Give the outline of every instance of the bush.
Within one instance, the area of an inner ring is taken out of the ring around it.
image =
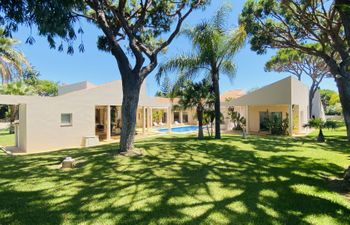
[[[288,130],[289,128],[289,124],[288,113],[286,113],[286,118],[284,119],[281,118],[276,116],[273,116],[267,112],[269,116],[265,119],[266,126],[267,126],[270,131],[272,135],[287,135],[289,134]]]
[[[343,121],[332,120],[328,120],[324,123],[324,127],[328,129],[335,129],[340,127],[345,126],[345,122]]]

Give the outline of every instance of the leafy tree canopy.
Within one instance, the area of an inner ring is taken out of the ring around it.
[[[273,71],[278,72],[286,72],[295,75],[300,81],[303,74],[309,77],[313,80],[317,80],[322,77],[327,76],[331,76],[329,68],[322,58],[315,56],[310,55],[303,52],[299,50],[291,48],[283,48],[278,50],[276,54],[265,64],[265,71],[269,72]],[[319,48],[319,44],[313,45],[317,48]],[[310,45],[304,45],[307,46],[312,46]]]
[[[325,109],[325,113],[328,115],[340,115],[342,111],[342,108],[340,102],[339,94],[336,92],[332,90],[326,89],[321,89],[320,92],[321,100],[323,105]]]

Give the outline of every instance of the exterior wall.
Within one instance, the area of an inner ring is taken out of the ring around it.
[[[288,113],[288,105],[268,105],[264,106],[249,106],[248,109],[248,120],[249,118],[248,127],[248,132],[259,132],[260,130],[260,119],[259,112],[266,112],[267,110],[271,113],[272,112],[282,112],[282,116],[283,120],[286,116],[286,113]]]
[[[298,122],[299,124],[299,133],[304,133],[308,132],[307,128],[304,128],[303,125],[307,123],[309,118],[309,92],[308,87],[296,79],[292,79],[292,97],[291,102],[293,105],[297,105],[299,110],[297,111],[299,120]]]
[[[291,92],[292,87],[291,82],[295,79],[291,77],[287,77],[287,78],[266,86],[239,98],[232,100],[227,104],[232,105],[239,106],[252,105],[274,105],[289,104],[292,100]]]
[[[221,113],[223,114],[224,118],[225,125],[224,129],[228,131],[231,131],[234,127],[234,125],[232,121],[231,122],[231,118],[228,113],[228,107],[230,106],[225,106],[227,107],[221,107]],[[234,106],[234,107],[235,112],[241,113],[239,114],[245,118],[247,118],[246,106]]]
[[[85,81],[81,82],[67,85],[60,86],[58,92],[59,95],[63,95],[68,93],[73,92],[90,88],[95,87],[92,83]]]
[[[316,92],[312,101],[312,113],[311,117],[313,115],[317,118],[322,118],[320,119],[326,120],[325,112],[324,111],[324,107],[321,100],[320,93],[321,92],[317,91]]]
[[[137,111],[136,126],[138,128],[142,128],[143,126],[143,108],[141,107],[139,107]]]
[[[193,108],[189,109],[187,109],[182,111],[182,113],[185,113],[185,111],[188,115],[188,123],[186,124],[193,125],[197,125],[196,112],[197,111]],[[180,110],[172,110],[171,113],[171,124],[174,124],[175,123],[174,118],[174,113],[176,112],[180,113]],[[180,122],[179,120],[178,122]]]
[[[50,150],[82,146],[84,136],[95,136],[95,105],[87,104],[83,102],[67,101],[62,100],[60,101],[52,101],[32,103],[27,105],[27,129],[26,144],[27,152],[35,152],[48,151]],[[72,113],[72,126],[61,126],[61,113]]]

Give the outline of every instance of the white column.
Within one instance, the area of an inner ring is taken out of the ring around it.
[[[150,114],[149,112],[149,114],[150,118],[149,116],[150,120],[149,118],[150,124],[150,128],[153,128],[153,111],[151,106],[149,109]]]
[[[288,105],[289,122],[289,135],[292,136],[293,134],[293,109],[292,105]]]
[[[168,107],[167,110],[167,126],[170,132],[171,130],[171,107]]]
[[[179,120],[181,121],[179,121],[181,125],[183,122],[183,112],[181,109],[179,115],[180,119]]]
[[[106,126],[106,130],[107,128],[106,135],[106,139],[109,140],[111,139],[111,113],[110,115],[111,108],[109,104],[107,107],[107,111]]]
[[[145,133],[146,123],[146,111],[145,107],[142,107],[142,113],[143,111],[142,120],[142,133],[144,134]]]
[[[249,134],[249,107],[250,106],[246,105],[246,134]]]

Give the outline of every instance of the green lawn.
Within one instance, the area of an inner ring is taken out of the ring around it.
[[[9,134],[9,133],[8,129],[4,130],[0,130],[0,146],[11,146],[15,145],[15,135],[13,134]]]
[[[0,156],[0,224],[46,225],[63,224],[213,224],[342,224],[350,224],[350,201],[343,196],[331,190],[325,178],[341,176],[345,166],[350,165],[350,146],[344,138],[345,131],[341,130],[330,134],[329,130],[325,132],[329,139],[327,143],[317,144],[310,138],[301,138],[297,139],[269,137],[250,137],[244,140],[237,136],[225,135],[221,141],[213,140],[198,141],[188,136],[164,136],[138,141],[137,147],[144,149],[144,156],[136,158],[118,157],[114,158],[110,155],[117,145],[111,145],[94,148],[74,150],[67,150],[50,153],[21,156]],[[72,170],[59,170],[56,165],[67,155],[79,160],[79,167]]]

